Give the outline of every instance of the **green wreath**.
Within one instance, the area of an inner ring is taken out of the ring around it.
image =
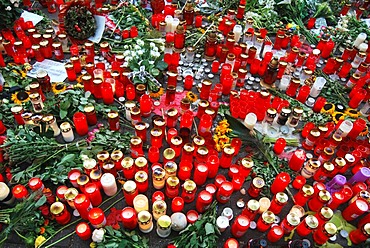
[[[96,24],[95,19],[93,15],[86,6],[76,5],[78,6],[71,6],[68,10],[64,18],[65,29],[68,35],[75,39],[82,40],[86,39],[94,35],[96,28]]]

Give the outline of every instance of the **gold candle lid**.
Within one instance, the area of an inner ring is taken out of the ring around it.
[[[167,178],[167,181],[166,181],[169,187],[173,187],[173,188],[178,186],[180,181],[179,180],[176,176],[169,176],[171,177]]]
[[[203,79],[202,81],[202,85],[208,86],[212,85],[212,81],[208,79]]]
[[[73,56],[69,59],[73,62],[79,61],[79,57],[77,56]]]
[[[334,150],[333,149],[329,147],[325,147],[323,152],[327,155],[330,156],[334,154]]]
[[[272,224],[275,220],[275,214],[272,212],[268,210],[263,213],[262,214],[262,220],[267,224]]]
[[[370,223],[368,223],[364,225],[362,229],[364,234],[369,237],[370,235]]]
[[[136,190],[137,186],[135,182],[136,181],[129,180],[125,182],[123,186],[124,191],[128,193],[132,193]]]
[[[74,199],[78,194],[78,190],[75,188],[68,188],[65,193],[64,196],[64,198],[68,201],[73,201]]]
[[[331,223],[325,223],[323,229],[324,227],[324,231],[330,236],[334,236],[337,232],[337,228],[335,224]]]
[[[235,54],[231,53],[228,53],[227,58],[227,60],[231,61],[235,60]],[[230,41],[234,39],[229,39],[228,38],[228,42],[230,40]]]
[[[50,124],[53,123],[54,119],[54,116],[50,114],[43,116],[42,121],[46,123],[46,124]]]
[[[140,113],[140,108],[139,108],[135,106],[130,109],[130,113],[133,115],[139,115]]]
[[[136,106],[135,102],[133,101],[126,101],[125,103],[125,107],[129,109],[130,109]]]
[[[130,140],[130,143],[133,145],[140,145],[142,142],[141,138],[137,136],[133,136]]]
[[[132,167],[134,163],[134,162],[133,158],[129,157],[125,157],[121,162],[121,164],[124,169],[128,169]]]
[[[102,175],[102,171],[99,169],[93,169],[90,173],[90,178],[93,180],[98,180],[100,179]]]
[[[321,163],[318,159],[314,158],[310,158],[312,159],[309,159],[307,163],[308,163],[309,167],[313,169],[317,169],[316,170],[320,167]]]
[[[196,135],[198,136],[194,136],[193,141],[194,144],[198,146],[203,146],[205,144],[205,140],[202,136]]]
[[[29,98],[32,100],[36,100],[36,99],[40,98],[40,97],[39,93],[36,92],[34,93],[29,94]]]
[[[91,75],[86,73],[87,74],[85,74],[81,77],[83,81],[87,82],[91,80],[92,78],[92,76]]]
[[[186,180],[184,183],[183,188],[184,186],[184,190],[186,190],[188,192],[194,192],[192,191],[196,190],[196,185],[194,181],[190,180]]]
[[[141,183],[145,182],[148,178],[148,174],[144,171],[138,171],[137,173],[136,171],[135,177],[135,181],[139,183]]]
[[[171,148],[167,148],[163,151],[163,155],[165,159],[170,160],[174,158],[175,156],[175,151]]]
[[[153,204],[153,212],[159,213],[163,213],[166,212],[167,208],[167,205],[165,201],[161,200],[156,200]]]
[[[233,148],[231,145],[227,145],[223,148],[223,152],[228,155],[233,155],[235,152],[234,146]]]
[[[139,168],[140,169],[144,167],[148,164],[147,159],[143,157],[139,157],[135,159],[135,166]]]
[[[311,135],[317,138],[318,137],[320,136],[320,131],[317,129],[313,129],[310,131],[310,135]]]
[[[97,164],[96,160],[92,158],[87,158],[89,159],[85,159],[83,162],[83,167],[88,170],[95,168]]]
[[[54,215],[58,215],[65,209],[65,205],[61,202],[54,202],[50,207],[50,212]]]
[[[103,162],[108,159],[109,159],[110,155],[108,151],[101,151],[97,153],[97,159],[102,162]]]
[[[31,118],[34,124],[36,124],[36,125],[40,123],[43,118],[43,115],[39,114],[36,114],[31,117]]]
[[[166,215],[162,215],[157,221],[158,227],[161,229],[169,229],[171,226],[172,222],[170,217]]]
[[[175,145],[176,146],[180,146],[182,143],[182,138],[179,136],[175,136],[171,138],[171,144]]]
[[[96,85],[104,83],[102,82],[104,81],[100,78],[96,78],[93,80],[93,84]]]
[[[320,200],[324,202],[326,202],[330,201],[331,197],[331,194],[326,190],[321,190],[318,195]]]
[[[113,162],[111,161],[107,161],[105,162],[104,162],[102,167],[103,167],[104,170],[112,170],[115,166]]]
[[[306,225],[309,229],[313,229],[317,228],[319,223],[318,222],[318,221],[316,217],[312,215],[308,215],[305,219],[305,221],[304,219]]]
[[[166,173],[164,169],[160,167],[158,167],[153,170],[153,174],[152,174],[154,178],[154,179],[159,181],[163,179],[165,177]]]
[[[215,114],[215,110],[209,107],[205,109],[205,114],[212,116]]]
[[[258,211],[260,207],[260,205],[259,201],[255,200],[256,199],[252,199],[248,201],[247,204],[248,209],[252,210],[253,211]]]
[[[208,148],[204,146],[202,146],[198,148],[197,153],[198,154],[201,156],[206,156],[208,153]]]
[[[209,102],[206,100],[200,100],[198,104],[200,107],[207,108],[209,106]]]
[[[183,148],[186,152],[190,153],[194,152],[195,148],[191,143],[186,143],[183,147]]]
[[[241,161],[242,166],[248,169],[252,168],[254,166],[254,162],[253,162],[252,158],[246,157],[244,157]]]
[[[326,171],[330,172],[334,170],[334,164],[330,162],[324,162],[323,167]]]
[[[67,132],[71,130],[71,126],[70,123],[66,122],[63,122],[60,126],[61,131],[63,132]]]
[[[272,116],[277,114],[277,110],[273,108],[268,108],[267,110],[267,114],[269,115],[273,115]]]
[[[246,22],[247,20],[247,24],[252,25],[253,25],[254,21],[253,18],[247,18]]]
[[[322,132],[327,132],[328,131],[328,127],[325,125],[319,125],[318,128],[319,131]]]
[[[47,40],[44,40],[40,41],[39,45],[42,47],[47,47],[49,43],[49,41]]]
[[[252,182],[253,186],[259,189],[263,188],[265,184],[264,180],[262,179],[264,178],[259,177],[255,177]]]
[[[179,74],[175,71],[167,71],[167,75],[170,77],[177,77],[178,75]]]
[[[110,156],[112,160],[116,162],[123,158],[123,156],[124,156],[122,151],[120,150],[114,150],[111,154]]]
[[[171,117],[174,117],[178,115],[178,110],[175,108],[171,108],[167,111],[167,115]]]
[[[300,223],[300,219],[298,215],[295,213],[289,213],[287,216],[287,220],[288,224],[292,226],[296,226]]]
[[[117,118],[119,116],[118,112],[114,111],[112,111],[108,113],[108,118],[113,119]]]
[[[109,43],[106,41],[104,41],[100,43],[100,48],[105,48],[109,47]]]
[[[84,44],[85,48],[89,48],[94,46],[94,43],[90,41],[86,41]]]
[[[120,75],[119,71],[118,71],[114,70],[116,71],[111,71],[111,76],[115,79],[119,77]],[[117,56],[116,57],[117,59]]]
[[[331,208],[327,207],[322,207],[320,210],[320,215],[324,218],[326,219],[324,220],[330,220],[332,218],[333,214],[333,210]]]
[[[249,54],[243,53],[240,55],[240,58],[243,60],[247,60],[249,56],[247,55]]]
[[[177,171],[177,164],[175,162],[171,161],[167,162],[164,166],[165,171],[171,173],[173,173]]]
[[[307,184],[303,186],[302,189],[301,189],[304,194],[305,197],[312,196],[314,192],[314,188],[310,185]]]
[[[287,203],[288,199],[287,193],[286,195],[284,192],[278,192],[275,197],[276,197],[277,202],[281,203],[279,204],[283,204]]]
[[[337,157],[336,159],[335,157],[335,164],[339,166],[339,167],[343,167],[347,164],[346,163],[345,159],[341,157]]]
[[[88,183],[90,179],[88,178],[90,177],[84,174],[81,174],[77,179],[77,183],[79,186],[83,186],[87,184]]]
[[[161,129],[159,128],[153,128],[151,131],[151,135],[155,137],[160,137],[162,134],[163,133]]]
[[[144,225],[145,224],[151,223],[150,222],[152,218],[152,216],[148,211],[144,210],[138,213],[138,221],[139,223]]]

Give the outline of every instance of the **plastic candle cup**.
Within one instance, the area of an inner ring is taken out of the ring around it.
[[[76,227],[76,234],[83,240],[87,240],[91,238],[91,233],[92,235],[91,229],[88,224],[89,223],[84,222],[80,222]]]
[[[137,227],[138,221],[137,213],[134,208],[130,207],[125,207],[122,211],[120,215],[122,222],[124,228],[131,230],[135,229]]]
[[[183,210],[184,206],[184,202],[183,198],[182,198],[178,196],[176,197],[174,197],[172,201],[171,208],[173,213],[177,212],[181,212]]]
[[[109,196],[113,196],[117,191],[117,186],[115,178],[112,173],[104,173],[101,178],[101,184],[106,195]]]
[[[98,228],[104,227],[106,223],[106,219],[103,210],[99,208],[92,208],[89,212],[88,217],[89,221],[93,227],[97,229]]]

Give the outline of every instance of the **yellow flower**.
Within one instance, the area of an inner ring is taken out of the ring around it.
[[[29,101],[30,100],[29,97],[29,93],[25,91],[19,91],[17,92],[12,94],[11,99],[15,104],[21,105],[21,104]]]
[[[162,87],[160,87],[157,92],[150,92],[150,94],[149,94],[151,98],[157,98],[161,97],[164,93],[164,88]]]
[[[196,101],[197,101],[198,98],[197,95],[192,92],[189,91],[188,93],[187,91],[186,98],[188,98],[188,100],[192,103]]]
[[[356,119],[358,118],[360,113],[356,110],[351,108],[347,108],[344,113],[348,115],[350,117]]]
[[[96,243],[95,242],[91,242],[90,244],[90,248],[95,248],[96,247]]]
[[[35,241],[35,248],[37,248],[45,242],[46,238],[43,236],[41,235],[37,237]]]
[[[77,83],[82,84],[82,76],[84,75],[81,75],[77,77],[76,80]]]
[[[52,91],[55,95],[58,94],[59,94],[63,92],[67,89],[67,86],[63,83],[53,83],[52,86]]]
[[[335,123],[335,124],[339,122],[340,120],[344,120],[346,115],[343,113],[339,112],[335,112],[332,114],[333,120]]]
[[[358,135],[363,136],[365,136],[369,133],[367,125],[364,130]]]

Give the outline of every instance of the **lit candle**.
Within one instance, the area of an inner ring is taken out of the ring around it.
[[[227,203],[230,199],[231,195],[233,192],[233,184],[230,182],[228,182],[226,181],[222,183],[216,194],[216,197],[217,201],[223,204]]]
[[[261,199],[260,197],[259,203],[260,207],[259,209],[259,213],[261,214],[269,209],[270,205],[271,205],[271,201],[266,197],[262,197]]]
[[[175,197],[174,197],[172,201],[171,208],[173,213],[177,212],[181,212],[183,210],[184,206],[184,202],[183,198],[182,198],[178,196],[177,196]]]
[[[267,239],[271,242],[276,242],[280,240],[283,236],[284,234],[283,229],[279,226],[277,226],[279,225],[272,227],[268,233],[267,235]]]
[[[99,208],[93,208],[89,211],[88,216],[89,221],[93,227],[97,229],[105,226],[106,223],[106,219],[103,210]]]
[[[104,173],[102,176],[100,181],[103,188],[104,192],[107,196],[113,196],[117,191],[117,186],[115,178],[112,173]]]
[[[91,234],[92,234],[91,230],[88,224],[89,223],[84,222],[80,222],[76,227],[76,229],[75,230],[77,235],[83,240],[87,240],[91,238]]]
[[[131,230],[135,229],[138,223],[137,213],[134,208],[130,207],[125,207],[122,211],[120,215],[122,222],[124,228]]]
[[[139,213],[141,211],[147,211],[149,210],[148,199],[145,195],[141,194],[139,194],[134,198],[133,202],[134,208],[137,213]]]
[[[195,196],[197,189],[195,182],[191,180],[186,180],[183,185],[183,188],[181,196],[184,200],[185,203],[189,203],[195,200]]]
[[[15,198],[18,199],[23,199],[27,198],[28,194],[28,192],[25,186],[20,184],[19,184],[15,186],[14,186],[12,190],[12,192]]]
[[[231,231],[232,235],[236,238],[241,238],[246,232],[249,229],[250,221],[248,217],[241,215],[239,215],[235,220],[231,227]]]
[[[201,163],[197,165],[194,172],[194,182],[199,186],[203,185],[206,181],[208,174],[208,166],[207,168],[206,164]]]
[[[102,196],[100,191],[99,188],[96,183],[88,183],[85,187],[85,192],[87,196],[88,196],[93,206],[95,207],[101,204],[102,200]]]
[[[189,224],[193,224],[194,223],[198,220],[199,216],[197,212],[194,210],[189,210],[186,214],[187,221]]]
[[[86,220],[88,220],[88,213],[92,207],[91,202],[88,197],[84,194],[78,194],[74,199],[74,205],[77,210],[82,218]]]

